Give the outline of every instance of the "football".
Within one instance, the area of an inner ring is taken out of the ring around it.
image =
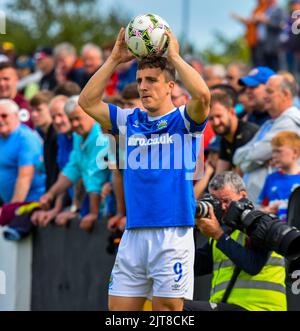
[[[133,53],[134,56],[140,59],[146,57],[154,55],[158,55],[162,56],[165,54],[168,47],[168,39],[166,35],[165,36],[165,31],[170,31],[169,24],[163,19],[159,16],[154,14],[143,14],[145,15],[140,15],[132,19],[129,23],[126,28],[125,35],[125,41],[129,50]]]

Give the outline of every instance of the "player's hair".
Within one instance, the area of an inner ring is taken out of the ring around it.
[[[122,99],[127,100],[134,99],[138,99],[140,98],[137,86],[137,83],[130,83],[132,84],[127,84],[124,88],[121,94]]]
[[[231,171],[228,171],[215,175],[209,184],[209,191],[213,190],[214,191],[222,189],[226,186],[228,185],[232,187],[235,192],[239,194],[240,193],[246,191],[245,185],[242,179],[237,173]]]
[[[233,98],[229,94],[222,91],[217,91],[219,92],[212,93],[211,100],[211,108],[214,104],[218,103],[225,107],[225,108],[229,110],[233,107],[234,107],[234,103]]]
[[[271,143],[272,147],[281,147],[286,146],[292,148],[294,148],[298,150],[298,154],[300,154],[300,137],[296,132],[288,131],[281,131],[273,137]]]
[[[50,102],[54,96],[54,94],[50,91],[41,91],[36,94],[30,99],[30,103],[31,107],[36,107],[42,104],[46,104],[49,105],[50,103]]]
[[[156,56],[152,56],[150,57],[146,57],[139,61],[137,70],[142,70],[150,68],[150,69],[154,68],[158,68],[162,70],[165,74],[165,77],[167,82],[176,80],[176,71],[174,67],[165,57]]]

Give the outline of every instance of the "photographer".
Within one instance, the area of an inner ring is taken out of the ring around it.
[[[250,238],[242,232],[220,224],[214,212],[214,208],[209,206],[209,216],[195,219],[197,226],[205,236],[209,237],[209,242],[203,247],[196,250],[194,271],[196,276],[212,273],[211,294],[209,302],[191,301],[185,301],[184,311],[226,311],[243,310],[282,311],[287,309],[285,286],[285,269],[284,258],[280,255],[265,249],[259,249],[252,247]],[[247,196],[244,184],[240,176],[232,172],[225,172],[214,176],[209,185],[209,193],[220,202],[221,214],[217,216],[222,220],[232,201],[238,201]]]

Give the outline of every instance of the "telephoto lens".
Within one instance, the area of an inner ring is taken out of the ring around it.
[[[209,214],[209,206],[213,206],[211,204],[205,201],[197,201],[196,206],[196,215],[197,217],[202,218],[207,217]]]
[[[252,202],[245,198],[244,198],[239,201],[235,201],[231,203],[223,219],[223,222],[232,228],[238,229],[247,234],[251,239],[253,247],[265,249],[265,247],[271,251],[274,251],[290,260],[297,259],[300,255],[300,231],[296,228],[283,223],[276,215],[268,214],[258,210],[254,210]]]
[[[220,201],[216,199],[212,196],[210,194],[206,194],[201,200],[197,200],[196,203],[196,213],[195,217],[198,218],[205,218],[209,216],[209,207],[212,207],[215,215],[218,220],[220,220],[222,216],[222,210]]]

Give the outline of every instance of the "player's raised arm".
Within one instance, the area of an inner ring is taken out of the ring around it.
[[[103,102],[103,97],[106,86],[110,78],[116,69],[119,64],[130,61],[134,56],[129,52],[125,43],[125,29],[121,28],[119,33],[115,44],[111,54],[104,64],[101,67],[92,77],[81,92],[79,100],[79,104],[85,112],[99,122],[103,128],[111,129],[112,125],[110,119],[109,113],[109,109],[107,104]]]
[[[165,32],[169,39],[168,54],[167,52],[168,59],[174,66],[178,73],[180,79],[190,94],[191,98],[187,105],[187,111],[192,120],[198,124],[202,124],[206,119],[209,113],[210,101],[210,93],[209,89],[204,81],[196,70],[183,60],[179,53],[179,44],[177,40],[174,35],[170,32]]]

